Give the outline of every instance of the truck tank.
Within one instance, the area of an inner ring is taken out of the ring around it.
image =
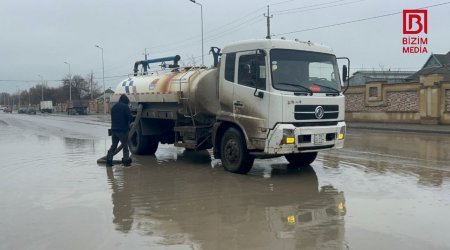
[[[120,82],[115,89],[115,93],[111,98],[111,102],[117,102],[121,94],[126,94],[132,103],[141,103],[145,106],[151,109],[153,103],[159,107],[172,107],[176,104],[178,114],[188,117],[192,117],[198,121],[203,121],[206,119],[210,119],[216,115],[220,107],[218,95],[218,72],[217,68],[208,69],[192,68],[183,68],[185,69],[159,72],[154,72],[147,75],[141,75],[130,77]]]

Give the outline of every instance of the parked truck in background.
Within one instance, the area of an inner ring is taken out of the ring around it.
[[[135,113],[140,111],[140,119],[135,121],[139,123],[130,143],[130,148],[133,154],[154,154],[161,142],[193,150],[213,149],[214,158],[222,160],[223,167],[230,172],[246,174],[251,168],[255,158],[267,158],[285,156],[292,166],[307,166],[314,161],[319,151],[343,147],[347,125],[344,120],[345,102],[336,58],[330,48],[309,42],[291,41],[279,39],[262,39],[237,42],[224,47],[221,54],[219,48],[211,48],[214,55],[214,66],[210,68],[202,67],[186,67],[182,68],[178,66],[179,56],[139,61],[134,64],[134,75],[119,83],[111,100],[112,103],[117,102],[122,93],[128,96]],[[150,63],[173,61],[165,71],[147,72]],[[343,78],[347,79],[347,66],[343,66]],[[141,64],[142,72],[137,71]]]
[[[73,100],[68,102],[67,111],[68,114],[71,115],[87,115],[87,110],[89,102],[88,100]]]
[[[41,101],[40,104],[40,109],[41,113],[52,113],[53,111],[53,106],[52,101]]]

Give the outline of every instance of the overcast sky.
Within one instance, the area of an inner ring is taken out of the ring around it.
[[[96,43],[104,48],[106,86],[114,89],[117,83],[132,71],[134,62],[143,59],[145,47],[150,58],[181,55],[182,63],[201,62],[201,43],[200,6],[186,0],[147,0],[143,1],[89,0],[66,1],[62,0],[0,0],[0,92],[15,92],[20,89],[26,89],[40,82],[40,74],[52,87],[62,84],[59,80],[68,74],[69,68],[65,61],[71,64],[71,73],[84,76],[93,70],[98,82],[102,85],[102,73],[101,50],[95,47]],[[398,12],[447,2],[446,0],[276,0],[269,1],[253,0],[197,0],[203,5],[205,61],[209,66],[213,59],[207,53],[210,46],[222,47],[231,42],[245,39],[262,38],[266,37],[266,20],[263,16],[267,5],[271,5],[271,32],[275,38],[297,39],[325,44],[333,48],[337,56],[348,56],[352,61],[352,72],[361,68],[371,69],[416,70],[423,66],[430,53],[443,54],[450,50],[450,3],[428,9],[428,54],[402,54],[402,15],[398,14],[374,19],[307,31],[302,30]]]

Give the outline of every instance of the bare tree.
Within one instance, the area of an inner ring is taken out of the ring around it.
[[[88,74],[87,74],[86,78],[89,85],[89,93],[90,99],[93,99],[95,97],[99,96],[101,91],[97,81],[94,81],[95,77],[93,72],[92,71]]]
[[[70,91],[70,85],[71,83],[71,87],[72,99],[89,99],[90,97],[90,85],[89,83],[86,79],[79,75],[74,75],[71,79],[69,78],[71,77],[67,76],[62,79],[63,83],[63,88],[66,89]]]

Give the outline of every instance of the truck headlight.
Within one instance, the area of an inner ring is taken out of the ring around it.
[[[294,144],[295,142],[295,134],[293,129],[283,129],[283,135],[282,144]]]
[[[287,222],[289,225],[293,225],[296,224],[296,217],[293,215],[291,215],[287,217]]]
[[[345,137],[346,132],[346,128],[344,125],[342,128],[341,126],[340,132],[338,134],[338,140],[343,140]]]

